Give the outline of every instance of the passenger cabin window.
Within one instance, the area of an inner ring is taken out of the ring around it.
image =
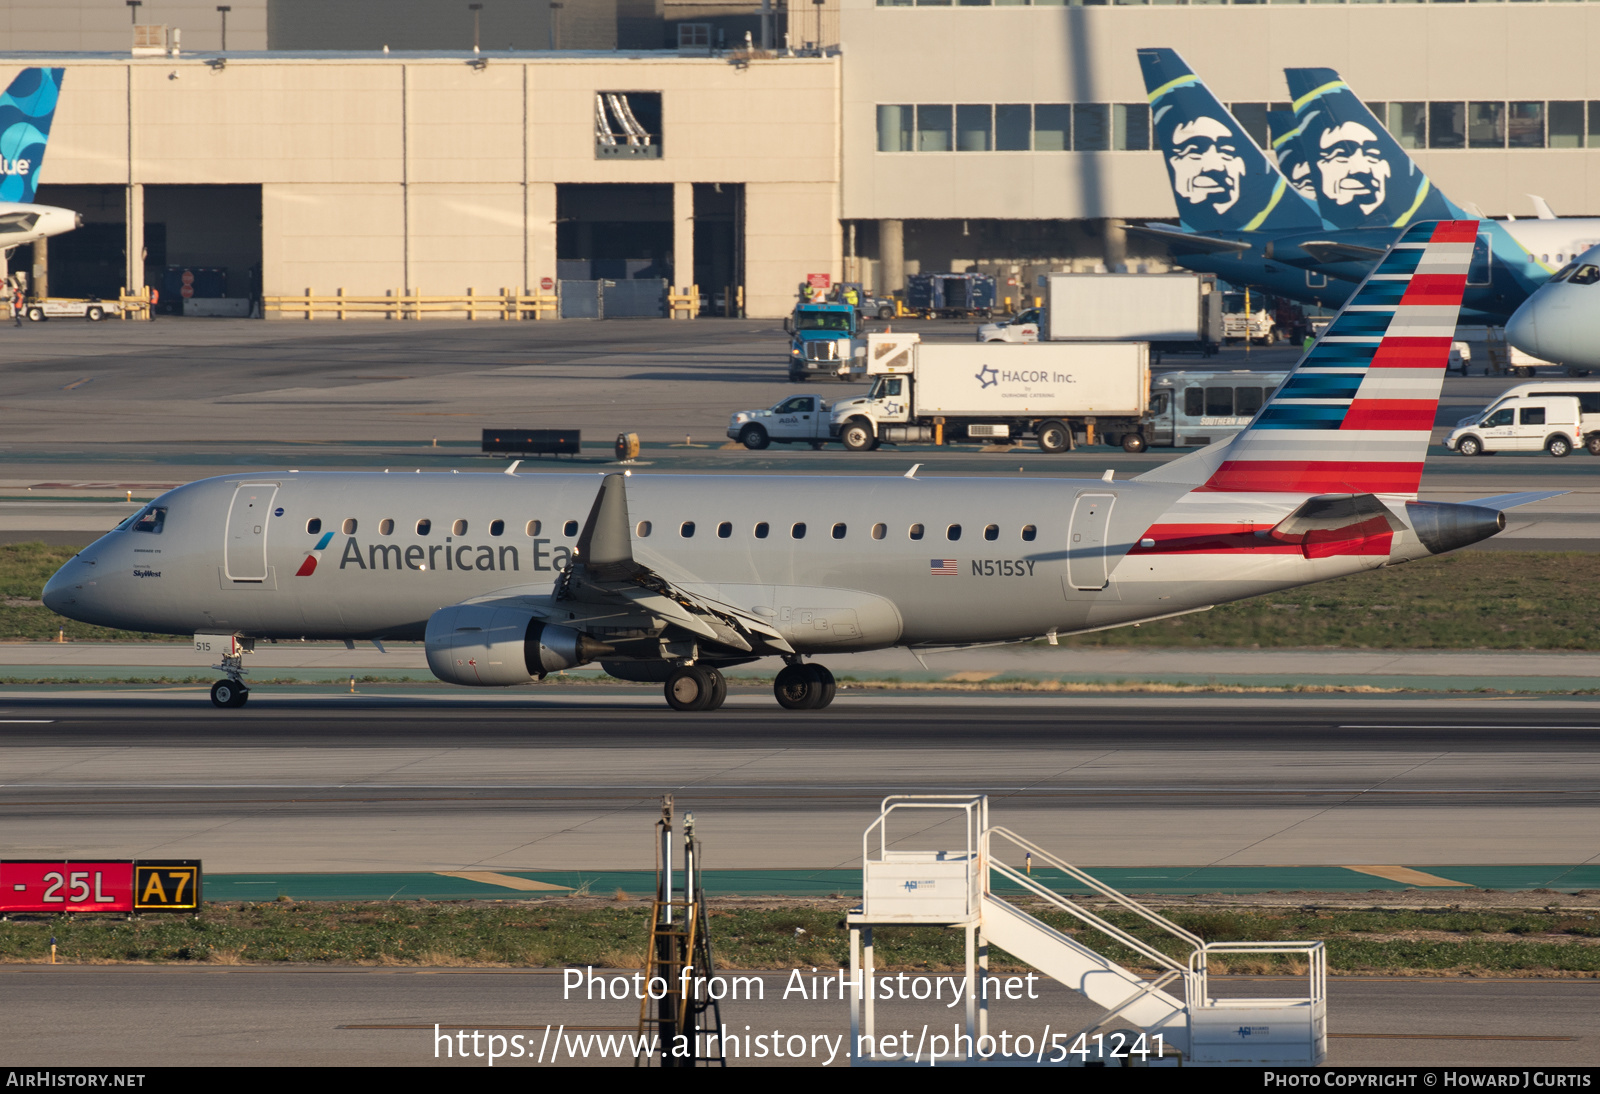
[[[132,531],[158,534],[162,532],[167,511],[165,507],[149,506],[134,521],[132,525]]]
[[[733,527],[731,522],[720,522],[717,528],[717,537],[723,539],[727,539],[731,537]]]
[[[346,518],[342,524],[342,533],[348,535],[354,534],[357,530],[358,524],[357,518]]]
[[[1528,407],[1520,410],[1520,421],[1522,425],[1546,425],[1546,407]]]
[[[847,530],[845,523],[837,523],[833,525],[831,530],[832,538],[836,540],[841,540],[845,538]]]
[[[639,521],[636,526],[636,533],[639,538],[646,538],[651,534],[652,528],[652,522],[647,521]]]
[[[307,521],[306,528],[307,534],[314,535],[320,533],[322,524],[320,518],[312,518]]]
[[[792,527],[791,532],[792,538],[798,540],[804,538],[806,533],[806,524],[803,522],[797,522]]]
[[[1205,405],[1205,393],[1203,389],[1198,387],[1192,387],[1185,390],[1184,414],[1189,417],[1204,417]]]
[[[468,527],[467,521],[463,519],[458,519],[453,522],[452,529],[452,535],[457,536],[466,534]]]
[[[542,522],[536,519],[527,521],[525,529],[526,536],[533,537],[540,534],[542,527]]]
[[[1037,531],[1036,526],[1030,524],[1023,527],[1021,537],[1023,541],[1031,542],[1035,540],[1037,536]]]
[[[1234,412],[1234,393],[1231,387],[1205,388],[1205,416],[1232,416]]]
[[[431,519],[419,519],[416,525],[416,534],[419,536],[426,536],[430,534],[431,528]]]
[[[575,537],[578,533],[579,526],[577,520],[567,520],[563,527],[563,535],[568,538]]]
[[[947,539],[950,541],[957,541],[961,538],[962,526],[958,524],[953,524],[947,527]]]
[[[395,523],[392,519],[386,518],[380,521],[379,528],[380,534],[386,536],[394,534]]]
[[[873,525],[871,533],[872,540],[882,540],[886,538],[887,530],[886,524],[880,523]]]
[[[996,541],[999,537],[999,529],[997,525],[992,524],[985,527],[984,532],[984,538],[988,541]]]
[[[1235,389],[1235,413],[1240,416],[1254,416],[1261,408],[1263,401],[1263,389],[1254,387],[1244,387]]]
[[[505,530],[505,521],[498,519],[491,522],[489,529],[491,537],[499,537],[503,535]]]
[[[924,526],[920,523],[911,525],[908,531],[908,537],[912,540],[920,540],[924,537],[925,531]]]
[[[691,521],[684,521],[680,527],[680,535],[684,538],[693,538],[695,531],[695,522]]]
[[[754,536],[758,539],[763,539],[768,538],[770,529],[768,523],[764,522],[759,522],[754,527]]]

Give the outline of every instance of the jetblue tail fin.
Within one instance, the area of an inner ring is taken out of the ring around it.
[[[1415,495],[1419,484],[1478,229],[1476,220],[1417,223],[1406,230],[1243,432],[1140,477],[1154,481],[1192,483],[1202,490],[1225,491]]]
[[[64,73],[64,68],[27,68],[20,73],[0,97],[0,201],[33,203],[40,171]]]
[[[1166,161],[1181,223],[1189,232],[1322,229],[1320,215],[1290,190],[1287,181],[1240,125],[1174,50],[1162,48],[1139,49],[1138,55],[1152,111],[1152,127]]]
[[[1468,215],[1436,189],[1384,126],[1333,69],[1321,68],[1285,69],[1297,122],[1322,218],[1336,228],[1375,227],[1402,227],[1422,220],[1463,219]]]

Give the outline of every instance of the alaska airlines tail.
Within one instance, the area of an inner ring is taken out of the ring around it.
[[[1288,111],[1268,111],[1266,115],[1269,134],[1269,142],[1279,170],[1301,197],[1313,206],[1317,205],[1317,197],[1312,175],[1312,164],[1305,154],[1304,144],[1300,139],[1302,131],[1293,113]]]
[[[1137,51],[1152,112],[1152,126],[1167,165],[1180,221],[1191,232],[1316,230],[1325,227],[1316,211],[1291,190],[1286,180],[1234,118],[1173,49],[1151,48]]]
[[[1304,157],[1312,168],[1309,173],[1321,217],[1335,228],[1400,227],[1423,220],[1460,219],[1468,215],[1437,190],[1384,126],[1333,69],[1323,68],[1285,69]]]
[[[1418,489],[1478,229],[1476,220],[1417,223],[1406,230],[1246,429],[1230,439],[1177,460],[1139,478],[1196,485],[1199,490],[1222,491],[1415,495]]]
[[[39,171],[42,163],[64,72],[64,68],[27,68],[20,73],[0,97],[0,201],[30,203],[34,201]]]

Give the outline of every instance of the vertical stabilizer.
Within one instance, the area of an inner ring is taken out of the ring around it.
[[[1467,214],[1438,191],[1380,121],[1332,68],[1298,68],[1285,70],[1297,124],[1322,218],[1335,228],[1402,227],[1422,221],[1465,218]]]
[[[1230,439],[1138,477],[1152,481],[1192,483],[1202,490],[1221,491],[1415,495],[1419,484],[1478,229],[1477,221],[1422,222],[1407,229],[1245,430]]]
[[[64,68],[27,68],[20,73],[0,97],[0,201],[34,203],[38,176],[42,163],[64,72]]]
[[[1185,229],[1193,232],[1315,230],[1324,227],[1317,212],[1292,191],[1284,177],[1228,111],[1173,49],[1151,48],[1137,51],[1152,112],[1152,126],[1168,170],[1180,221]]]

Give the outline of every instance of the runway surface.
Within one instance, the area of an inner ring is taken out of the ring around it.
[[[7,999],[8,1064],[17,1067],[206,1065],[487,1066],[487,1035],[520,1036],[521,1059],[501,1058],[498,1068],[536,1066],[541,1045],[549,1066],[553,1039],[562,1034],[560,1066],[629,1066],[632,1059],[602,1058],[593,1039],[637,1030],[637,1002],[586,1000],[581,991],[566,992],[561,970],[235,968],[0,966],[0,987]],[[1335,978],[1329,979],[1329,1064],[1337,1066],[1594,1066],[1600,1059],[1600,981]],[[725,1003],[722,1020],[736,1036],[805,1038],[799,1057],[733,1058],[729,1066],[845,1066],[838,1038],[848,1034],[848,1004],[782,995],[792,982],[782,973],[762,975],[762,998]],[[1052,981],[1041,979],[1032,986],[1038,999],[991,1003],[990,1030],[1041,1039],[1048,1032],[1072,1034],[1102,1013]],[[879,1004],[877,1032],[944,1033],[962,1020],[961,1009],[949,1010],[949,986],[942,1001]],[[1222,993],[1261,994],[1290,990],[1281,982],[1212,980]],[[469,1052],[479,1031],[478,1056],[464,1059],[435,1041],[435,1023],[444,1041],[464,1030]]]
[[[781,712],[766,692],[735,693],[716,715],[674,715],[650,692],[497,698],[256,697],[244,711],[216,712],[199,692],[137,698],[7,698],[0,710],[0,820],[10,857],[202,858],[209,872],[653,869],[651,826],[665,792],[696,813],[710,868],[849,868],[859,863],[862,833],[886,793],[989,792],[995,819],[1081,866],[1433,865],[1596,862],[1600,713],[1591,703],[1548,700],[1121,699],[844,695],[827,712]],[[954,831],[909,829],[891,835],[914,847],[960,842]]]

